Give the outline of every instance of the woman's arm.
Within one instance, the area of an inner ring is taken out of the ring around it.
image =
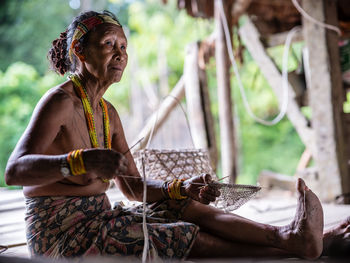
[[[112,117],[114,121],[114,130],[112,140],[112,148],[121,154],[125,153],[125,157],[128,162],[128,169],[126,174],[118,174],[115,178],[115,182],[123,193],[129,200],[142,201],[143,195],[143,181],[137,169],[133,158],[129,150],[120,119],[114,108],[113,109]],[[220,192],[213,189],[207,184],[212,180],[209,174],[202,174],[185,181],[181,187],[180,191],[182,196],[187,196],[202,203],[207,204],[214,201],[220,194]],[[147,202],[153,202],[168,198],[163,195],[162,189],[164,181],[148,179],[147,182]],[[207,185],[204,187],[201,185]]]
[[[5,172],[5,180],[8,185],[20,185],[24,186],[33,185],[40,185],[52,183],[64,179],[60,170],[62,159],[66,158],[66,155],[45,155],[49,147],[54,141],[64,124],[73,108],[73,104],[71,99],[65,92],[58,88],[54,88],[44,95],[37,105],[34,111],[28,126],[16,146],[8,161]]]
[[[115,178],[115,183],[123,193],[129,200],[142,201],[143,197],[143,180],[138,171],[131,153],[125,138],[124,132],[119,116],[117,112],[112,105],[108,103],[109,107],[109,111],[111,116],[111,121],[113,121],[112,142],[112,148],[116,151],[124,155],[127,160],[128,164],[128,171],[124,174],[117,174]],[[161,200],[165,198],[162,193],[161,189],[164,182],[159,180],[147,179],[147,202],[153,202]]]

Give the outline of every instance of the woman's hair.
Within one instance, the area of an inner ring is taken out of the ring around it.
[[[69,51],[74,33],[79,23],[91,17],[99,15],[106,15],[111,17],[111,18],[119,23],[119,22],[115,15],[110,12],[106,10],[100,13],[93,11],[84,12],[75,17],[72,22],[68,27],[65,32],[61,33],[59,38],[58,38],[52,42],[52,46],[49,51],[47,56],[49,60],[52,71],[53,70],[59,74],[64,75],[67,71],[75,72],[78,58],[73,54],[72,59],[70,59],[69,55]],[[83,48],[87,45],[89,36],[89,32],[82,37],[81,37],[79,41],[82,48]]]

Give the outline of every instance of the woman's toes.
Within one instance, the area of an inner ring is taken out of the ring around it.
[[[298,178],[297,182],[297,186],[296,187],[299,192],[302,193],[304,192],[306,185],[303,179],[299,178]]]

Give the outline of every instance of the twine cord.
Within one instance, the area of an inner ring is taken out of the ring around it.
[[[249,116],[259,123],[267,126],[271,126],[275,125],[281,121],[286,114],[288,106],[288,68],[287,70],[288,62],[288,56],[291,43],[292,39],[295,34],[301,28],[297,27],[290,30],[287,36],[286,41],[284,48],[283,59],[282,78],[283,100],[282,100],[279,114],[272,120],[270,121],[265,120],[258,117],[254,114],[248,102],[248,101],[239,72],[238,67],[233,54],[233,49],[231,43],[231,39],[228,26],[227,18],[226,18],[223,6],[222,1],[219,1],[219,8],[220,16],[223,25],[226,43],[227,48],[229,56],[234,72],[236,76],[241,96],[246,110]]]
[[[341,31],[339,27],[333,25],[327,24],[316,19],[311,16],[302,8],[297,0],[292,0],[292,2],[294,6],[304,18],[322,27],[336,32],[339,36],[341,35]]]

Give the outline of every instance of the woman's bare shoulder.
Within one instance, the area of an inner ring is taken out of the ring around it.
[[[45,93],[37,104],[32,115],[32,117],[27,127],[26,131],[36,131],[42,129],[56,131],[59,127],[64,125],[70,118],[75,107],[76,107],[74,98],[74,94],[72,90],[72,83],[66,82],[58,86],[52,88]]]
[[[38,113],[42,112],[40,111],[53,112],[56,114],[67,112],[71,111],[74,107],[75,102],[76,103],[77,99],[71,81],[66,82],[61,84],[57,86],[52,88],[45,93],[38,103],[35,110],[37,114]]]
[[[112,103],[111,103],[105,99],[104,100],[106,103],[110,120],[114,125],[115,123],[115,126],[119,126],[120,124],[120,118],[118,112],[115,107],[114,107]]]
[[[104,100],[106,103],[108,110],[108,111],[110,114],[114,114],[118,115],[116,108],[114,107],[112,103],[105,99]]]
[[[72,97],[69,91],[69,83],[63,83],[63,84],[48,90],[43,96],[37,104],[35,108],[29,123],[17,145],[12,155],[12,159],[30,153],[43,153],[50,147],[60,130],[68,122],[74,107]]]

